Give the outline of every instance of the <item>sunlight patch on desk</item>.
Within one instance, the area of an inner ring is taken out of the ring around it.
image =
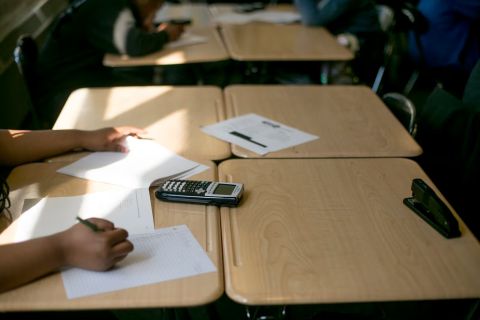
[[[162,139],[162,143],[173,151],[178,154],[183,154],[188,148],[188,142],[192,140],[189,139],[190,131],[190,124],[193,120],[190,116],[188,108],[181,108],[181,109],[174,111],[167,115],[160,118],[155,122],[151,125],[145,128],[147,132],[154,132],[155,128],[161,128],[162,132],[170,132],[175,133],[175,137],[164,137],[167,139]]]
[[[102,120],[105,121],[113,120],[123,114],[156,99],[161,96],[172,90],[173,88],[169,86],[153,86],[149,87],[141,87],[141,95],[137,89],[139,87],[114,87],[109,90],[105,103],[106,107]],[[81,103],[81,105],[85,105],[85,103]]]
[[[161,65],[162,65],[182,64],[187,62],[187,60],[184,52],[180,51],[175,51],[161,56],[156,59],[156,64]]]

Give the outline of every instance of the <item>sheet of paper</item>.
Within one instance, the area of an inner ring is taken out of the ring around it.
[[[254,114],[247,114],[201,128],[204,132],[220,139],[230,142],[261,155],[287,148],[317,139],[319,136],[312,135],[261,116]]]
[[[129,238],[136,249],[111,270],[104,272],[97,272],[74,268],[62,271],[62,276],[67,295],[69,299],[113,291],[196,275],[216,271],[215,266],[188,228],[184,225],[159,229],[152,233],[143,235],[134,235]]]
[[[234,24],[244,24],[256,21],[263,22],[273,23],[284,24],[292,23],[300,21],[300,15],[295,12],[291,12],[268,10],[261,10],[248,13],[244,13],[228,12],[218,15],[214,19],[217,23]]]
[[[295,12],[274,11],[272,10],[263,10],[261,11],[257,11],[253,13],[253,20],[256,21],[272,23],[285,24],[294,23],[300,21],[300,14]]]
[[[15,234],[14,238],[16,242],[22,241],[52,234],[65,230],[77,223],[76,216],[86,219],[92,217],[103,218],[112,221],[116,226],[128,230],[130,234],[141,234],[154,231],[154,224],[151,206],[149,190],[145,188],[141,189],[102,192],[87,194],[79,196],[61,197],[55,197],[36,199],[25,199],[24,204],[23,213],[14,223]]]
[[[169,43],[164,47],[166,48],[173,49],[186,46],[198,44],[207,42],[207,38],[202,36],[197,35],[190,33],[184,32],[178,40]]]
[[[142,188],[160,184],[164,180],[170,178],[174,178],[180,175],[185,178],[208,169],[208,167],[177,155],[154,141],[129,137],[127,140],[129,151],[128,153],[109,152],[95,152],[71,164],[59,169],[58,172],[86,179],[98,181],[122,186],[130,188]]]

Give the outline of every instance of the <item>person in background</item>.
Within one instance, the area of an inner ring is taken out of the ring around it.
[[[410,54],[415,61],[428,69],[436,80],[443,84],[444,88],[458,97],[462,97],[464,87],[469,75],[480,56],[480,0],[448,0],[444,1],[432,0],[420,0],[417,6],[418,11],[423,15],[428,25],[426,31],[417,35],[412,33],[409,38]],[[419,36],[419,45],[414,37]]]
[[[353,68],[363,82],[371,83],[380,64],[383,50],[384,38],[380,27],[377,10],[375,4],[372,0],[293,0],[300,14],[302,23],[308,26],[322,26],[329,30],[332,34],[336,35],[339,42],[350,48],[356,55]]]
[[[469,76],[462,99],[441,88],[436,88],[428,98],[419,116],[418,123],[418,130],[416,138],[422,147],[424,152],[417,160],[436,184],[469,227],[472,232],[480,239],[480,217],[478,207],[478,198],[480,186],[480,59]]]
[[[163,4],[164,0],[74,0],[70,5],[60,16],[39,53],[36,74],[36,87],[32,93],[34,104],[37,108],[42,119],[50,127],[55,120],[69,95],[73,90],[83,87],[100,87],[120,85],[148,84],[152,79],[148,71],[137,68],[135,72],[127,72],[103,66],[103,58],[106,53],[140,56],[152,53],[161,49],[170,41],[177,40],[183,32],[184,26],[175,24],[166,24],[154,25],[155,14]]]
[[[128,235],[127,230],[116,228],[112,222],[103,219],[91,218],[87,220],[95,224],[103,232],[95,232],[82,224],[76,224],[72,227],[62,232],[52,235],[17,243],[0,245],[0,292],[9,290],[34,280],[49,273],[57,271],[64,267],[76,267],[100,271],[109,269],[115,264],[126,257],[133,249],[132,243],[127,240]],[[0,130],[0,167],[11,167],[38,160],[81,148],[93,151],[108,151],[129,152],[123,143],[126,136],[139,134],[142,130],[132,127],[120,127],[116,128],[106,128],[93,131],[71,130],[48,130],[36,131],[14,130]],[[9,189],[5,179],[0,177],[0,218],[4,225],[8,219],[8,208],[10,203],[8,197]]]

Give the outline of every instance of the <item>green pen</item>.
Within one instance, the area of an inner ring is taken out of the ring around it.
[[[104,231],[104,230],[98,227],[98,226],[91,222],[87,220],[85,220],[77,216],[76,219],[81,223],[92,230],[92,231],[96,232],[100,232]]]

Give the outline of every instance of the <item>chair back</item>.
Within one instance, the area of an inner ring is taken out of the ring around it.
[[[378,18],[382,31],[387,32],[393,27],[394,23],[394,13],[393,9],[386,5],[376,5],[377,15],[378,13]]]
[[[412,136],[415,136],[417,128],[416,109],[415,105],[405,96],[399,93],[388,93],[383,95],[382,99],[389,109],[402,124]]]
[[[37,45],[34,39],[29,35],[21,35],[17,41],[17,43],[13,53],[13,57],[18,69],[20,73],[25,79],[28,88],[31,89],[33,84],[35,72],[36,65],[38,57],[38,50]]]
[[[35,85],[35,79],[36,67],[38,56],[38,48],[34,39],[29,35],[23,35],[18,38],[13,54],[13,60],[15,61],[18,72],[21,76],[28,93],[29,107],[29,113],[30,121],[32,126],[31,129],[39,128],[39,121],[34,102],[32,98],[32,91]]]

